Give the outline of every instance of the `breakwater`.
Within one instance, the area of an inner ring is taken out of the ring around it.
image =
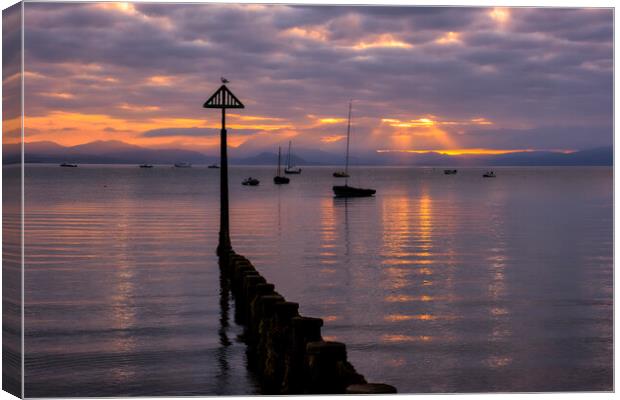
[[[220,257],[220,270],[223,282],[231,292],[235,301],[235,320],[245,327],[244,340],[248,347],[248,359],[250,367],[258,376],[264,394],[369,394],[396,393],[396,389],[392,386],[380,383],[368,383],[347,359],[346,345],[340,342],[324,341],[321,335],[322,319],[299,315],[299,304],[288,301],[276,291],[274,285],[266,281],[247,258],[231,250],[224,256]]]

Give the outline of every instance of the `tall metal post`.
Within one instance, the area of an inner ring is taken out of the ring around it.
[[[220,220],[219,243],[217,249],[217,254],[220,255],[227,254],[231,247],[229,232],[229,216],[228,181],[227,141],[227,134],[225,122],[225,107],[220,110],[222,114],[221,129],[220,170]]]
[[[226,108],[233,108],[240,109],[244,108],[243,103],[223,84],[203,105],[204,108],[221,108],[221,137],[220,160],[220,223],[219,240],[217,248],[217,255],[221,257],[226,257],[232,248],[230,239],[229,216],[228,168],[227,151],[227,135],[225,113]],[[222,83],[228,83],[228,80],[222,78]]]

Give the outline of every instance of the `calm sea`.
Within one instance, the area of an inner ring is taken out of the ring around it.
[[[309,167],[283,187],[272,184],[273,167],[232,167],[230,180],[232,244],[237,251],[246,255],[289,301],[300,302],[301,314],[323,318],[325,339],[346,342],[351,362],[370,381],[392,383],[402,392],[444,392],[612,390],[613,225],[612,168],[496,168],[496,179],[482,179],[483,168],[461,168],[456,176],[448,176],[439,168],[354,168],[350,184],[378,189],[375,198],[334,199],[330,186],[343,181],[331,177],[334,168]],[[203,395],[257,393],[257,384],[246,366],[245,345],[237,339],[243,330],[233,322],[233,302],[220,295],[219,274],[215,255],[219,216],[219,171],[202,166],[189,168],[83,165],[76,169],[45,165],[26,166],[25,300],[26,396]],[[249,174],[262,180],[257,188],[239,184]]]

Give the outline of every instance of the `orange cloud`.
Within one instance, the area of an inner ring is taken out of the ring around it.
[[[307,39],[324,42],[328,40],[328,31],[323,27],[318,26],[316,27],[296,27],[290,28],[282,32],[287,35],[295,36]]]
[[[148,111],[155,111],[160,110],[160,106],[149,106],[143,105],[145,106],[126,103],[121,104],[116,107],[124,110],[141,112]]]
[[[72,93],[60,92],[41,92],[40,95],[47,97],[57,98],[66,99],[71,99],[75,98],[75,95],[71,94]]]
[[[500,25],[503,25],[508,22],[508,21],[510,17],[510,12],[508,8],[498,7],[496,7],[489,11],[488,15],[495,21]]]
[[[219,129],[219,119],[210,120],[204,119],[155,117],[157,118],[126,118],[103,114],[94,114],[54,111],[42,116],[25,117],[25,123],[26,141],[41,140],[53,141],[62,145],[69,146],[85,143],[97,140],[121,140],[128,143],[153,147],[166,147],[175,146],[183,148],[196,149],[200,148],[204,149],[219,145],[219,137],[211,136],[184,138],[179,136],[157,137],[143,137],[142,133],[151,130],[166,128],[212,128]],[[247,135],[236,135],[234,129],[244,129],[268,132],[272,135],[279,135],[283,132],[274,132],[291,127],[286,124],[274,124],[230,123],[226,125],[231,129],[229,136],[229,145],[236,147],[250,139]],[[156,106],[142,106],[124,103],[116,107],[132,111],[154,111]],[[272,120],[268,117],[249,116],[249,120]],[[67,131],[68,126],[73,129]]]
[[[258,116],[248,115],[243,115],[231,113],[227,113],[227,118],[231,118],[240,120],[241,121],[281,121],[285,120],[283,118],[273,117]]]
[[[364,50],[370,48],[412,48],[412,45],[404,41],[395,38],[392,34],[387,33],[385,34],[378,35],[372,38],[368,41],[361,41],[351,47],[354,49],[357,50]]]
[[[333,143],[341,140],[347,137],[344,135],[335,135],[333,136],[322,136],[320,140],[324,143]]]
[[[453,32],[451,31],[446,33],[439,38],[435,41],[436,43],[444,45],[451,44],[458,44],[463,42],[460,38],[460,33],[458,32]]]
[[[191,126],[205,127],[205,120],[186,118],[170,118],[126,119],[103,114],[91,114],[57,111],[41,116],[26,117],[24,121],[26,136],[33,136],[30,130],[38,130],[37,140],[50,140],[65,145],[73,145],[98,140],[111,139],[111,132],[123,132],[122,134],[114,135],[113,139],[125,140],[129,142],[134,142],[138,133],[151,130],[163,127],[179,128]],[[75,128],[69,133],[62,131],[67,127]]]
[[[344,118],[322,118],[318,120],[319,123],[324,124],[333,124],[342,123],[348,120]]]
[[[171,76],[160,75],[157,75],[147,78],[147,82],[149,85],[158,86],[167,86],[171,85],[175,77]]]

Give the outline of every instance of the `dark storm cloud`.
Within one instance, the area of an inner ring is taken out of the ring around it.
[[[344,115],[349,98],[356,99],[356,114],[379,126],[382,118],[414,119],[431,114],[444,119],[469,119],[482,116],[493,122],[496,134],[466,136],[447,126],[445,130],[459,143],[480,147],[526,145],[520,140],[527,136],[530,147],[597,146],[611,144],[612,56],[613,15],[610,9],[509,9],[505,20],[493,17],[489,8],[286,6],[191,4],[135,4],[125,10],[91,4],[55,4],[36,3],[26,5],[26,68],[42,76],[28,80],[29,112],[38,116],[54,110],[112,114],[119,117],[213,118],[199,107],[222,74],[231,79],[234,91],[247,103],[246,113],[287,119],[310,140],[311,133],[302,129],[308,114],[331,117]],[[180,130],[164,127],[144,133],[144,137],[164,137]],[[370,136],[374,127],[367,125],[359,133]],[[200,136],[199,132],[186,129],[184,136]],[[64,97],[50,97],[49,92],[70,94]]]

